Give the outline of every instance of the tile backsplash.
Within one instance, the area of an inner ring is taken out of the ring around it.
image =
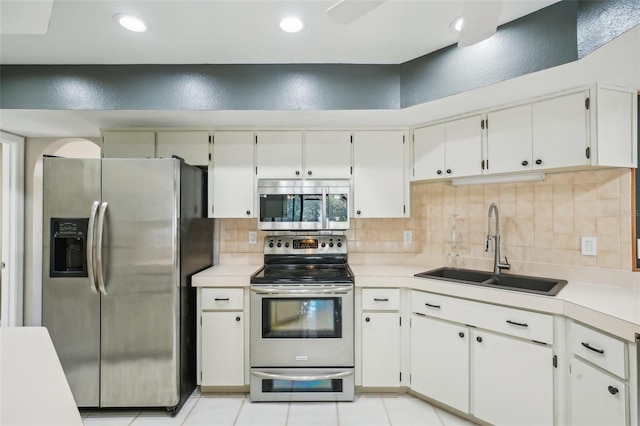
[[[454,213],[460,240],[457,249],[464,262],[473,259],[487,259],[493,255],[484,252],[488,225],[487,213],[490,202],[496,202],[499,210],[502,254],[513,261],[632,270],[632,251],[631,220],[636,216],[631,204],[631,172],[628,168],[595,170],[547,174],[545,180],[540,182],[505,184],[492,184],[454,187],[449,183],[416,183],[411,185],[412,218],[384,219],[352,219],[350,230],[346,232],[350,253],[399,253],[445,257],[452,251],[451,232]],[[265,233],[257,230],[256,219],[222,219],[220,230],[221,253],[261,253]],[[597,256],[581,255],[581,236],[597,236]],[[258,244],[249,244],[249,231],[258,231]],[[412,243],[404,243],[403,231],[412,231]]]

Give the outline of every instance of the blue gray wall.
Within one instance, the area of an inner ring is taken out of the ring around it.
[[[394,65],[309,64],[255,65],[3,65],[0,70],[0,109],[123,110],[319,110],[398,109],[408,107],[574,61],[640,23],[640,0],[613,0],[581,1],[565,0],[500,27],[494,37],[472,46],[459,49],[454,45],[402,64]]]

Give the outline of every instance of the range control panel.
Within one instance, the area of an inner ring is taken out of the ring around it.
[[[293,254],[347,254],[347,243],[345,235],[316,235],[314,236],[266,236],[264,242],[264,255]]]

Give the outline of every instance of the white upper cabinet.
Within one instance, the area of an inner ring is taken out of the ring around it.
[[[254,133],[250,131],[222,131],[213,133],[212,157],[209,167],[210,191],[209,216],[217,218],[241,218],[256,217],[254,205],[255,199]]]
[[[151,131],[105,131],[103,134],[103,158],[155,158],[155,132]]]
[[[353,217],[360,218],[381,218],[404,217],[404,137],[402,131],[359,131],[354,133],[354,140],[353,144],[354,156],[353,181],[354,187],[354,202]]]
[[[347,179],[351,177],[351,132],[347,131],[309,131],[305,133],[304,150],[304,177],[318,179],[332,179],[343,178]]]
[[[424,127],[415,130],[413,134],[413,171],[411,180],[439,179],[445,176],[445,124],[437,124],[432,126]]]
[[[595,91],[596,97],[596,109],[591,113],[596,115],[592,122],[591,160],[593,165],[623,167],[637,167],[637,120],[637,96],[635,91],[611,87],[605,87],[598,85]],[[593,123],[596,123],[596,130]]]
[[[209,163],[209,131],[162,131],[156,133],[156,157],[161,158],[169,158],[175,155],[184,159],[187,164],[198,166],[207,166]]]
[[[452,121],[445,123],[445,165],[446,163],[445,177],[449,178],[478,175],[482,174],[482,142],[481,115],[470,117]]]
[[[588,138],[588,112],[587,107],[588,91],[582,91],[533,103],[532,108],[533,152],[534,169],[548,169],[588,165],[590,163],[587,149],[589,145]]]
[[[169,158],[175,155],[184,159],[187,164],[198,166],[207,166],[209,162],[209,131],[203,131],[104,131],[103,136],[104,145],[103,154],[104,158]]]
[[[303,177],[302,159],[303,151],[302,142],[303,134],[299,131],[261,131],[256,133],[256,155],[257,177],[271,179],[294,179]]]
[[[485,171],[489,173],[505,173],[532,170],[532,108],[530,104],[488,113],[485,123],[487,134],[487,150],[485,158]]]

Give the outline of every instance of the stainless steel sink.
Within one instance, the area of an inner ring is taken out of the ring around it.
[[[416,274],[416,277],[428,278],[476,285],[507,290],[517,291],[550,296],[556,296],[567,283],[567,280],[562,280],[536,277],[512,274],[496,274],[489,272],[464,269],[444,267]]]

